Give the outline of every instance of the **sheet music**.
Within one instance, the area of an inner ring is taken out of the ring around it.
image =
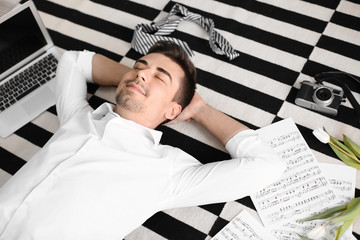
[[[245,210],[243,210],[219,232],[211,240],[276,240],[258,221]]]
[[[334,192],[337,197],[336,205],[341,205],[348,204],[351,199],[355,197],[356,179],[356,169],[345,165],[334,164],[324,163],[319,163],[321,169],[323,169],[325,177],[329,180],[329,182],[332,187]]]
[[[279,226],[305,218],[322,211],[328,206],[336,204],[336,197],[328,181],[323,174],[319,165],[307,144],[291,118],[289,118],[257,130],[259,134],[268,142],[286,163],[287,167],[281,179],[256,193],[250,196],[262,220],[265,227],[273,228],[275,226]]]
[[[324,163],[319,163],[324,172],[325,177],[329,180],[329,182],[332,187],[334,192],[337,197],[337,203],[333,206],[348,204],[351,200],[351,199],[355,197],[356,173],[356,169],[345,165],[334,164]],[[352,234],[352,225],[344,234],[340,240],[352,240],[356,239]],[[335,239],[335,232],[338,226],[335,224],[331,224],[327,227],[332,237],[333,235]],[[327,240],[324,238],[320,240]],[[341,172],[341,174],[338,173]]]
[[[323,171],[324,176],[328,179],[331,186],[334,192],[337,197],[337,201],[332,205],[327,207],[335,207],[333,206],[348,204],[355,195],[356,173],[356,169],[344,165],[323,163],[319,163],[320,167]],[[298,233],[305,236],[308,231],[317,226],[323,225],[327,223],[327,220],[316,220],[318,221],[301,222],[289,223],[277,228],[270,229],[271,234],[275,236],[277,239],[284,240],[297,240],[299,239],[296,233]],[[336,230],[338,226],[337,224],[331,224],[326,227],[327,235],[334,236],[329,239],[334,239]],[[356,239],[352,234],[352,227],[350,227],[344,234],[340,240],[352,240]],[[320,239],[322,240],[326,240],[326,236]]]
[[[286,163],[287,168],[281,179],[258,192],[252,195],[251,198],[265,227],[279,240],[299,240],[298,234],[306,235],[306,233],[316,226],[326,224],[326,221],[319,221],[299,222],[296,221],[311,216],[323,211],[328,208],[339,205],[345,204],[354,197],[356,173],[355,169],[342,165],[334,165],[318,163],[312,153],[292,119],[289,118],[258,130],[260,134],[275,150]],[[334,234],[338,225],[333,224],[326,228],[329,234]],[[354,240],[350,230],[343,235],[342,240]],[[341,168],[342,175],[337,174]]]

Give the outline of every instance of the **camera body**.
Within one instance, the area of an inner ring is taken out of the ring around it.
[[[318,83],[313,83],[309,81],[303,81],[301,85],[300,89],[295,100],[295,103],[300,106],[317,111],[332,115],[337,115],[338,109],[340,105],[344,98],[344,93],[342,90],[338,90]]]

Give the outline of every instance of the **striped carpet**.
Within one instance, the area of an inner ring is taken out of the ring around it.
[[[190,22],[183,22],[171,36],[186,41],[195,54],[193,61],[198,70],[198,92],[208,103],[248,126],[257,129],[288,117],[292,117],[319,162],[342,164],[327,145],[321,143],[312,136],[312,129],[323,126],[335,137],[342,140],[342,133],[360,144],[360,124],[350,103],[346,102],[340,106],[338,117],[329,116],[296,106],[294,102],[302,80],[308,80],[316,73],[335,70],[346,72],[360,77],[360,0],[329,0],[325,1],[309,0],[244,0],[240,1],[222,0],[203,0],[199,1],[183,0],[176,1],[162,0],[134,0],[130,1],[108,0],[34,0],[36,5],[47,28],[56,45],[62,50],[81,50],[86,49],[103,54],[130,67],[141,55],[129,47],[135,26],[140,23],[150,23],[165,17],[175,3],[180,3],[192,11],[214,20],[216,30],[224,36],[241,55],[230,62],[225,56],[216,55],[212,52],[207,41],[209,35],[199,26]],[[174,209],[157,213],[125,239],[188,239],[192,240],[209,239],[213,236],[229,221],[243,209],[247,209],[252,215],[257,216],[255,208],[249,196],[236,201],[181,209]],[[58,128],[55,106],[51,108],[6,139],[0,139],[0,186],[30,159],[48,140]],[[164,134],[162,143],[177,146],[190,153],[204,163],[229,158],[223,147],[199,126],[194,123],[181,123],[170,127],[158,127]],[[89,103],[95,108],[105,101],[113,102],[114,89],[88,84]],[[347,82],[356,98],[360,103],[360,86],[353,82]],[[355,222],[353,233],[355,237],[360,238],[360,219]],[[360,197],[360,174],[358,170],[355,196]]]

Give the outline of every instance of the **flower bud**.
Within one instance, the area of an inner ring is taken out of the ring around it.
[[[319,226],[315,227],[310,231],[307,234],[307,236],[308,238],[316,240],[322,238],[324,235],[325,237],[326,230],[325,232],[325,227],[323,226]]]
[[[328,133],[326,132],[321,128],[318,128],[316,129],[312,132],[315,137],[320,141],[321,141],[321,142],[326,144],[330,142],[330,137]]]

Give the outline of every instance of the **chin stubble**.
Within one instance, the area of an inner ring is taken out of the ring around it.
[[[118,106],[125,109],[129,111],[136,112],[141,112],[144,106],[143,105],[141,102],[135,100],[132,96],[135,93],[131,91],[126,89],[121,89],[118,94],[117,94],[115,99]]]

